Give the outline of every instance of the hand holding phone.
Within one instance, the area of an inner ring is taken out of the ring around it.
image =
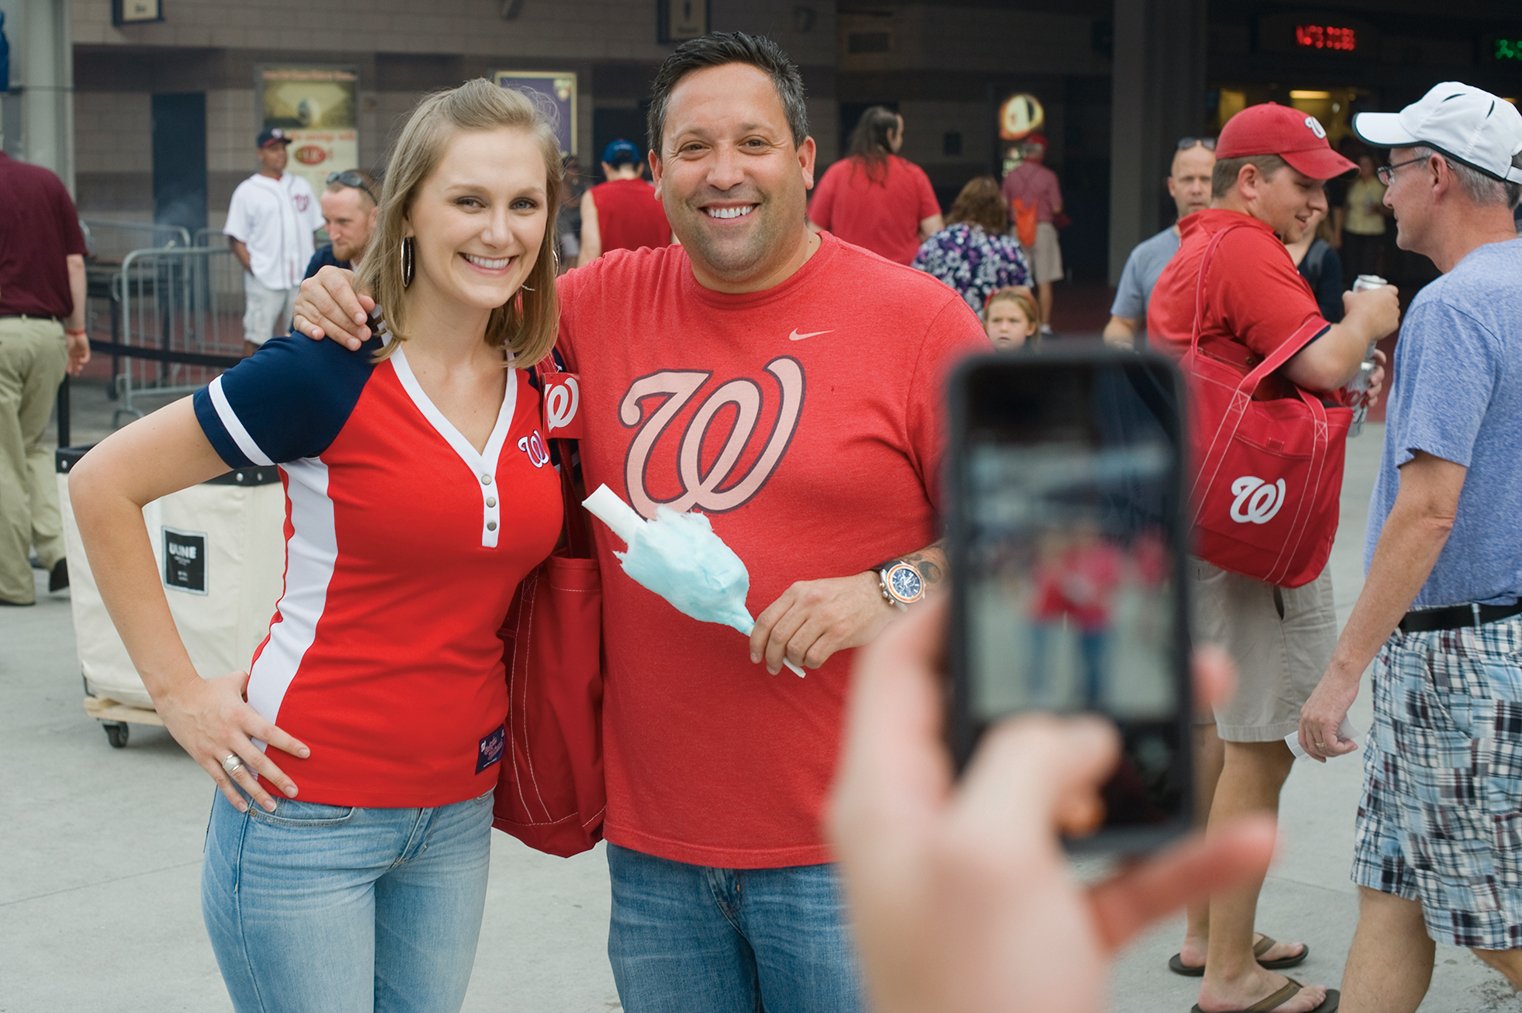
[[[985,729],[1006,716],[1031,711],[1101,714],[1113,720],[1121,735],[1121,758],[1103,793],[1106,813],[1089,845],[1124,850],[1147,848],[1188,829],[1191,799],[1189,650],[1185,601],[1181,389],[1176,367],[1161,356],[1095,348],[1024,356],[992,355],[967,361],[950,382],[951,439],[948,457],[949,549],[952,577],[952,704],[949,728],[954,758],[964,766]]]

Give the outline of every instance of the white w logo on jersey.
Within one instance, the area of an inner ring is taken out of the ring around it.
[[[1236,479],[1231,486],[1234,500],[1230,513],[1232,520],[1241,523],[1266,524],[1277,514],[1283,505],[1285,496],[1285,484],[1282,478],[1271,484],[1255,476],[1245,475]]]

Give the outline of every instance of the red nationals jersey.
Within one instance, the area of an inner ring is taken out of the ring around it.
[[[380,339],[351,354],[335,343],[292,338],[273,341],[194,395],[195,413],[212,445],[230,467],[279,464],[287,499],[285,584],[268,633],[251,663],[247,697],[254,709],[311,747],[307,761],[280,754],[277,761],[299,786],[301,800],[328,804],[391,807],[436,807],[477,797],[496,785],[507,703],[501,641],[496,636],[517,582],[552,549],[562,523],[559,484],[541,436],[540,401],[524,370],[508,370],[503,402],[484,451],[478,452],[427,398],[400,349],[384,362],[371,361]]]

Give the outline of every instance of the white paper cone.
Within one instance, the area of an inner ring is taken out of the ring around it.
[[[584,500],[582,505],[605,524],[620,538],[627,544],[632,544],[637,533],[646,522],[638,513],[605,485],[601,484]]]

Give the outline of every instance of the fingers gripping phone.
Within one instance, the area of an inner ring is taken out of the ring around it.
[[[1185,538],[1180,378],[1171,361],[1157,355],[1098,348],[1025,355],[995,354],[965,361],[950,381],[949,524],[952,600],[950,740],[959,769],[968,762],[983,731],[1006,716],[1026,711],[1097,712],[1113,720],[1122,738],[1122,757],[1103,793],[1104,823],[1082,846],[1126,851],[1146,849],[1188,829],[1192,797],[1190,744],[1192,697],[1184,573]]]

